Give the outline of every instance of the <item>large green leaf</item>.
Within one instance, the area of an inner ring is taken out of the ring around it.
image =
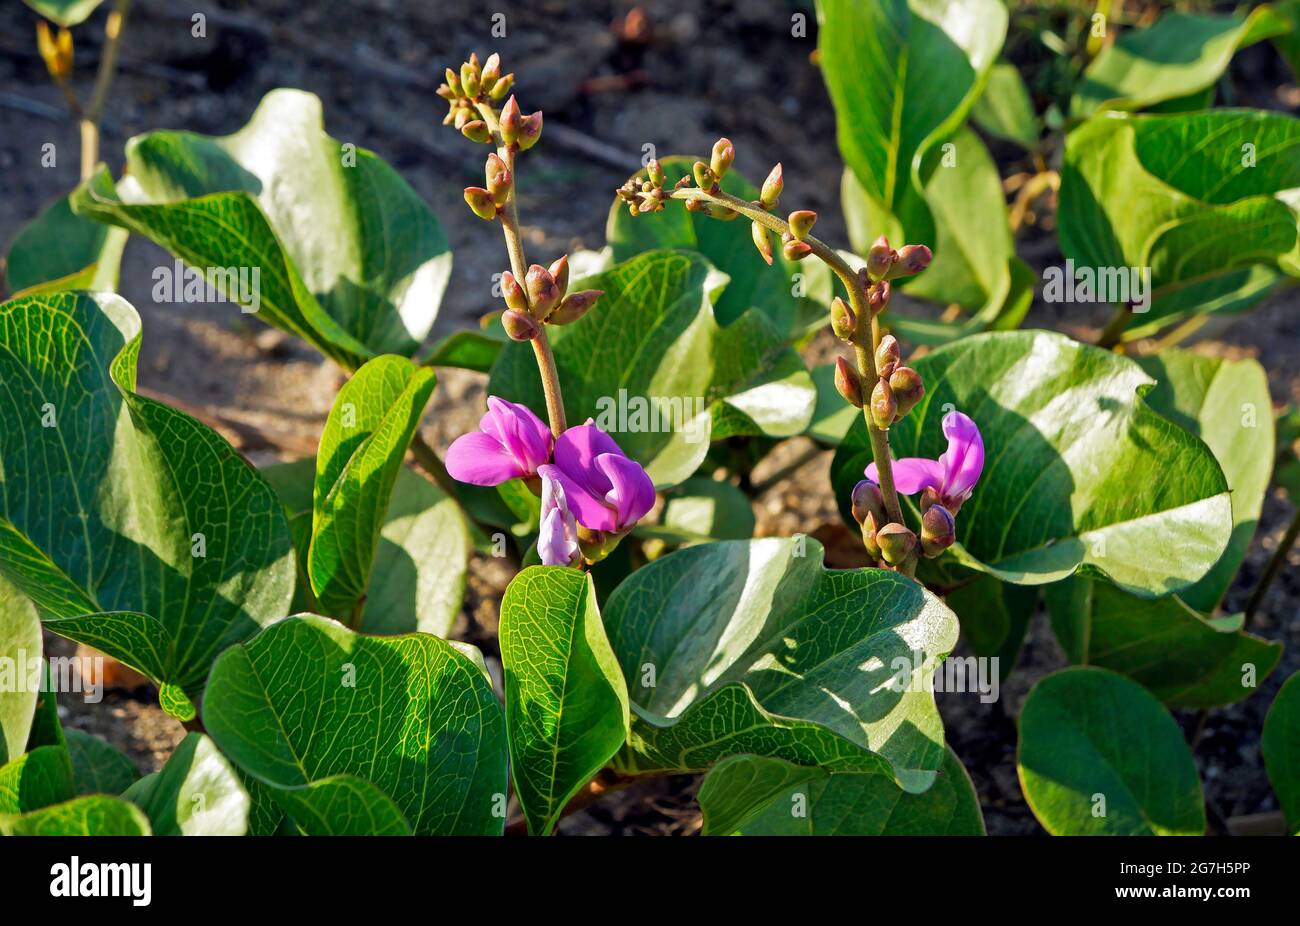
[[[40,696],[39,686],[33,687],[25,670],[32,659],[39,663],[42,658],[43,646],[39,616],[31,600],[0,575],[0,766],[24,753],[32,727],[37,701]]]
[[[80,795],[97,793],[119,795],[139,778],[139,773],[133,762],[125,755],[100,738],[76,729],[64,730],[67,749],[71,758],[75,792]]]
[[[985,447],[984,473],[957,521],[958,543],[950,550],[960,563],[1017,584],[1041,584],[1066,578],[1081,568],[1104,575],[1133,594],[1149,597],[1175,592],[1196,582],[1220,559],[1231,534],[1231,508],[1227,483],[1212,453],[1202,441],[1151,410],[1141,397],[1154,383],[1129,359],[1044,331],[978,334],[932,352],[913,364],[926,382],[926,395],[913,412],[889,431],[894,456],[937,459],[947,448],[940,421],[951,407],[970,415],[981,431]],[[872,457],[863,422],[856,421],[838,450],[831,469],[836,496],[845,510],[853,488]]]
[[[84,22],[104,0],[23,0],[28,6],[56,24],[69,28]]]
[[[11,244],[6,263],[6,283],[11,292],[28,291],[35,288],[44,290],[67,289],[116,290],[121,257],[128,235],[123,229],[109,227],[73,214],[68,196],[64,195],[53,202],[35,219],[20,230]]]
[[[25,813],[74,798],[73,768],[67,748],[52,745],[39,747],[0,766],[0,815]]]
[[[200,733],[190,733],[176,748],[160,771],[146,776],[128,788],[123,796],[141,808],[149,818],[154,835],[184,835],[239,836],[247,833],[251,800],[230,763],[220,752],[210,738]]]
[[[298,789],[273,791],[274,797],[304,834],[318,836],[343,836],[410,835],[410,827],[395,803],[372,783],[350,775],[337,775],[317,781]]]
[[[1054,835],[1203,835],[1205,828],[1204,802],[1194,760],[1176,721],[1140,684],[1101,668],[1069,668],[1041,679],[1029,693],[1019,719],[1020,735],[1017,762],[1021,785],[1031,809],[1044,828]]]
[[[834,772],[814,766],[799,766],[781,759],[747,755],[728,757],[712,768],[699,792],[699,800],[703,813],[703,835],[984,835],[984,826],[977,795],[965,769],[950,748],[946,751],[936,784],[920,795],[901,790],[887,775],[869,772]]]
[[[807,538],[761,540],[720,542],[682,549],[638,570],[615,590],[605,606],[605,621],[633,700],[632,736],[620,766],[633,771],[700,771],[728,755],[749,753],[835,768],[882,772],[910,791],[922,791],[932,783],[943,758],[943,732],[928,679],[956,642],[957,619],[938,599],[898,573],[881,570],[828,571],[822,567],[822,546]]]
[[[622,201],[613,202],[607,224],[611,261],[618,264],[655,249],[677,249],[697,251],[730,280],[718,297],[713,309],[718,324],[728,326],[752,307],[767,315],[776,331],[793,335],[800,334],[810,309],[808,302],[825,306],[831,299],[829,268],[817,260],[795,263],[784,258],[777,247],[772,266],[762,260],[752,242],[749,220],[721,221],[688,211],[677,203],[661,212],[631,217]],[[725,192],[751,202],[757,199],[760,191],[734,169],[726,174],[721,185]],[[660,160],[670,186],[690,173],[696,158],[675,156]],[[644,169],[635,177],[639,182],[647,178]]]
[[[1002,581],[991,575],[974,572],[967,575],[955,589],[944,596],[946,604],[958,615],[964,637],[977,657],[997,658],[999,677],[1005,679],[1016,666],[1029,624],[1035,613],[1041,590],[1035,586],[1020,586]]]
[[[1209,289],[1218,278],[1257,265],[1300,277],[1300,248],[1296,240],[1300,159],[1294,156],[1300,141],[1300,120],[1273,112],[1226,110],[1161,116],[1102,115],[1087,122],[1067,136],[1060,200],[1060,238],[1062,253],[1080,268],[1149,268],[1153,303],[1138,320],[1148,324],[1163,314],[1185,314],[1189,308],[1170,296],[1187,287],[1198,287],[1198,300],[1222,297]]]
[[[367,362],[341,389],[330,412],[319,444],[313,498],[313,527],[308,561],[311,587],[324,613],[346,618],[366,593],[392,491],[410,442],[437,381],[433,371],[398,356],[383,356]]]
[[[148,819],[135,805],[119,798],[92,794],[21,815],[0,814],[0,835],[13,836],[146,836],[151,834]]]
[[[578,425],[590,417],[613,436],[628,455],[642,464],[658,486],[674,485],[691,476],[704,458],[710,441],[737,435],[794,436],[807,427],[815,402],[815,390],[803,362],[762,312],[749,311],[726,327],[718,326],[713,307],[727,280],[700,255],[685,251],[652,251],[581,282],[580,286],[606,292],[596,307],[576,323],[550,330],[569,423]],[[529,344],[511,343],[493,367],[488,392],[544,411],[543,394],[533,352]]]
[[[628,693],[624,679],[605,633],[590,576],[569,567],[539,566],[527,568],[512,580],[502,601],[499,633],[506,698],[506,715],[513,781],[531,833],[549,835],[569,799],[616,753],[626,739],[629,721]]]
[[[1207,15],[1168,12],[1148,28],[1123,31],[1116,41],[1105,47],[1085,71],[1070,104],[1072,115],[1085,117],[1100,109],[1138,110],[1181,98],[1212,87],[1226,69],[1236,50],[1289,31],[1289,24],[1266,4],[1257,7],[1248,17]]]
[[[204,725],[224,754],[255,779],[275,789],[300,789],[339,775],[352,775],[376,787],[397,806],[416,834],[499,834],[503,831],[507,785],[507,749],[504,719],[478,653],[420,633],[397,637],[370,637],[357,634],[332,621],[317,616],[298,616],[273,625],[248,642],[226,650],[214,665],[203,701]]]
[[[982,130],[995,137],[1014,142],[1030,150],[1037,148],[1042,129],[1042,121],[1037,114],[1025,83],[1015,65],[1005,62],[1000,62],[991,68],[986,86],[971,110],[971,118]]]
[[[1283,809],[1290,832],[1300,835],[1300,673],[1292,675],[1280,689],[1265,719],[1261,747],[1269,779]]]
[[[134,138],[127,145],[128,183],[116,190],[105,171],[72,195],[76,213],[122,226],[154,240],[193,267],[206,272],[211,268],[260,268],[259,316],[266,322],[303,337],[344,366],[354,367],[370,356],[385,353],[413,354],[431,329],[450,275],[451,257],[445,237],[425,202],[386,164],[372,153],[324,134],[321,101],[310,93],[281,89],[267,94],[246,126],[230,136],[212,137],[177,131],[158,131]]]
[[[657,537],[670,543],[689,543],[710,540],[745,540],[753,536],[756,522],[751,501],[742,490],[729,482],[699,476],[690,478],[667,494],[658,525],[645,525],[646,536]]]
[[[0,572],[35,600],[49,629],[99,649],[150,676],[174,704],[198,691],[217,652],[286,614],[293,587],[292,553],[285,518],[271,488],[216,433],[173,408],[135,393],[135,365],[140,345],[140,320],[130,305],[111,294],[57,293],[21,298],[0,306],[0,396],[11,411],[0,424]]]

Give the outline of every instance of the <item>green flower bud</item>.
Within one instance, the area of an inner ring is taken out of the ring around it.
[[[874,424],[881,430],[886,430],[893,424],[897,411],[897,404],[891,388],[887,380],[881,379],[877,383],[872,392],[870,404],[871,416]]]
[[[482,144],[491,142],[492,136],[487,124],[482,120],[474,120],[466,123],[461,127],[462,134],[471,141]]]
[[[519,311],[527,312],[529,308],[524,290],[510,271],[504,271],[500,278],[500,286],[506,303],[509,308]]]
[[[928,267],[932,259],[932,253],[929,247],[922,245],[907,245],[899,251],[896,263],[892,266],[888,274],[890,279],[911,276],[921,272]]]
[[[521,122],[518,144],[520,151],[526,151],[535,145],[540,138],[543,124],[543,115],[540,110],[524,117]]]
[[[843,356],[838,356],[836,362],[836,366],[834,378],[836,389],[844,399],[856,408],[862,408],[864,403],[862,382],[858,374]]]
[[[548,270],[540,265],[534,264],[528,268],[525,280],[525,284],[532,315],[539,320],[545,319],[560,300],[560,291],[554,278]]]
[[[773,262],[773,251],[769,231],[760,222],[754,221],[751,224],[751,232],[753,243],[763,259],[770,266]]]
[[[460,74],[460,81],[466,96],[472,99],[478,96],[480,89],[480,70],[478,66],[470,61],[461,65]]]
[[[497,80],[489,93],[492,100],[499,101],[511,90],[514,82],[514,74],[510,73]]]
[[[474,115],[470,109],[464,106],[460,106],[454,111],[453,124],[457,130],[461,130],[466,124],[474,119]]]
[[[922,517],[921,536],[922,553],[930,559],[938,556],[955,542],[955,522],[951,513],[941,505],[935,504],[928,508]]]
[[[536,338],[541,328],[535,319],[527,313],[512,309],[505,312],[502,317],[502,324],[508,336],[512,339],[518,341],[527,341]]]
[[[776,207],[783,188],[783,167],[779,162],[773,168],[764,182],[760,194],[760,204],[769,211]]]
[[[876,541],[880,547],[881,555],[885,562],[891,565],[899,565],[909,557],[917,546],[917,536],[904,525],[894,522],[885,525],[876,531]]]
[[[833,299],[831,306],[831,321],[832,329],[837,338],[847,341],[851,340],[856,330],[856,317],[847,303],[838,296]]]
[[[502,138],[506,145],[512,145],[519,141],[522,122],[522,116],[515,97],[511,96],[501,111],[499,118],[499,127]]]
[[[647,166],[647,171],[650,182],[657,188],[663,188],[667,182],[667,178],[658,159],[651,159]]]
[[[556,309],[547,317],[546,323],[556,325],[566,325],[576,321],[584,315],[597,301],[604,292],[599,290],[586,290],[567,295]]]
[[[445,81],[454,96],[458,98],[464,96],[463,88],[460,80],[455,71],[448,67],[445,71]]]
[[[717,177],[709,166],[702,161],[696,161],[693,167],[693,174],[697,187],[703,190],[712,191],[717,184]]]
[[[492,53],[483,65],[480,77],[480,88],[482,92],[490,93],[500,77],[500,56],[496,53]]]
[[[792,234],[795,239],[801,241],[807,237],[817,219],[817,213],[809,210],[800,210],[790,213],[787,220]]]
[[[712,172],[719,180],[724,177],[734,160],[735,151],[731,141],[725,138],[721,138],[714,144],[711,155],[710,168]]]
[[[897,259],[897,255],[890,247],[886,237],[882,234],[871,247],[867,256],[866,269],[872,280],[880,280],[884,278]]]
[[[488,190],[478,187],[467,187],[464,191],[465,200],[473,212],[482,219],[489,220],[496,218],[497,212],[497,206],[492,195]]]
[[[893,393],[898,406],[896,414],[900,417],[907,415],[923,396],[925,391],[923,380],[913,368],[901,366],[895,369],[889,378],[889,386]]]
[[[861,524],[861,534],[864,546],[869,557],[874,561],[879,561],[882,557],[882,551],[877,539],[878,535],[877,520],[873,512],[868,512]]]
[[[792,261],[800,261],[804,259],[812,253],[812,247],[805,242],[793,239],[784,243],[782,248],[783,254],[786,258]]]
[[[507,170],[504,163],[494,152],[489,157],[486,170],[487,188],[492,195],[497,205],[505,205],[512,191],[513,179],[511,172]]]
[[[864,524],[869,516],[874,516],[874,523],[879,524],[887,521],[886,512],[882,494],[878,486],[865,479],[859,482],[855,487],[852,494],[852,513],[856,522]]]
[[[563,255],[558,259],[552,263],[548,269],[550,274],[554,279],[559,292],[559,298],[562,299],[567,292],[569,280],[569,264],[567,255]]]
[[[610,554],[618,545],[625,534],[594,531],[579,524],[577,530],[579,546],[584,559],[590,564],[600,562]]]
[[[900,359],[900,351],[897,339],[892,335],[885,335],[881,339],[876,351],[875,357],[878,374],[883,378],[888,379],[897,367]]]

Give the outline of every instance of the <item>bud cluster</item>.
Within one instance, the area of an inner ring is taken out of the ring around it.
[[[547,268],[537,264],[530,265],[522,285],[509,270],[501,274],[501,288],[507,307],[502,319],[507,335],[515,340],[526,341],[536,338],[543,324],[564,325],[578,321],[596,302],[604,291],[588,290],[568,293],[569,277],[569,262],[565,254]]]
[[[443,121],[443,125],[453,125],[472,141],[483,144],[494,144],[493,130],[480,106],[495,112],[493,104],[506,97],[514,83],[514,73],[502,75],[499,54],[493,53],[481,67],[475,53],[461,65],[459,72],[447,67],[444,82],[436,89],[437,94],[448,101],[450,108]],[[542,112],[522,115],[514,97],[510,96],[497,117],[501,143],[523,152],[536,144],[542,130]]]
[[[927,506],[923,498],[923,511],[920,537],[906,526],[889,518],[879,487],[869,480],[863,480],[854,487],[852,498],[852,514],[860,526],[864,546],[875,565],[897,567],[917,553],[928,558],[938,557],[955,542],[955,519],[953,513],[932,499]]]

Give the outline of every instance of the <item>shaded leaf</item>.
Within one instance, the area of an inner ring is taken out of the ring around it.
[[[67,749],[60,746],[41,746],[0,766],[0,817],[6,814],[22,814],[68,800],[74,796],[73,769]]]
[[[119,795],[140,777],[137,768],[127,756],[100,738],[76,729],[65,730],[67,748],[72,764],[75,793],[81,795],[97,793]]]
[[[1261,749],[1269,779],[1285,814],[1289,831],[1300,836],[1300,673],[1292,675],[1280,689],[1266,715],[1261,742]]]
[[[1037,147],[1043,126],[1035,110],[1025,83],[1016,67],[1003,60],[991,67],[985,88],[972,107],[971,118],[980,129],[998,138],[1013,142],[1031,151]]]
[[[299,789],[277,790],[273,792],[275,798],[286,810],[289,816],[307,836],[391,836],[410,835],[410,827],[394,802],[375,786],[364,780],[350,775],[336,775],[310,784]]]
[[[102,291],[116,291],[121,257],[128,235],[124,229],[111,228],[73,214],[67,194],[47,206],[39,216],[20,230],[11,244],[6,263],[6,283],[11,293],[31,290],[84,289]]]
[[[15,836],[146,836],[151,834],[147,818],[136,806],[122,799],[101,795],[81,797],[22,815],[0,814],[0,835]]]
[[[247,832],[251,801],[229,761],[222,755],[209,737],[199,733],[190,733],[180,743],[159,772],[148,775],[129,787],[123,796],[141,808],[149,818],[154,835],[219,836],[241,836]]]

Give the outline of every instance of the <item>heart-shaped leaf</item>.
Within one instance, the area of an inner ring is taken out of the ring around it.
[[[104,0],[23,0],[29,7],[56,24],[69,29],[84,22]]]
[[[700,476],[689,479],[667,493],[658,525],[645,525],[644,536],[657,538],[670,543],[693,543],[711,540],[744,540],[754,536],[755,518],[750,498],[732,483]]]
[[[625,769],[643,771],[701,771],[727,755],[749,753],[786,759],[795,763],[877,771],[889,775],[908,791],[922,791],[932,783],[943,757],[943,732],[928,678],[956,642],[957,620],[940,601],[911,580],[886,570],[827,571],[822,566],[822,547],[804,537],[713,543],[683,549],[639,569],[616,589],[605,606],[605,621],[631,693],[634,713],[630,749],[619,761]]]
[[[981,431],[985,448],[984,472],[957,520],[958,544],[950,549],[959,563],[1017,584],[1041,584],[1066,578],[1082,567],[1104,574],[1133,594],[1149,597],[1175,592],[1196,582],[1217,562],[1230,538],[1232,517],[1227,483],[1210,449],[1200,440],[1151,410],[1141,397],[1153,384],[1139,366],[1126,358],[1044,331],[979,334],[933,351],[913,364],[926,383],[926,395],[912,412],[889,431],[894,456],[936,459],[947,449],[940,421],[951,407],[970,415]],[[837,452],[832,467],[833,486],[849,524],[848,501],[872,456],[864,424],[856,421]]]
[[[955,589],[944,596],[945,602],[958,616],[964,637],[976,655],[997,660],[1000,679],[1005,679],[1016,666],[1030,621],[1034,617],[1041,590],[1035,586],[1021,586],[1003,582],[991,575],[970,572]]]
[[[445,237],[425,202],[390,167],[372,153],[324,134],[320,99],[302,91],[280,89],[267,94],[245,128],[227,137],[208,137],[187,132],[159,131],[136,137],[127,146],[126,169],[132,183],[116,190],[105,171],[72,195],[76,213],[124,227],[150,238],[214,281],[213,269],[259,270],[255,287],[221,285],[224,296],[259,314],[264,321],[305,338],[325,354],[350,368],[379,353],[413,354],[430,331],[450,275],[451,257]]]
[[[73,768],[67,749],[61,746],[41,746],[0,766],[0,814],[22,814],[74,798]]]
[[[602,625],[591,577],[578,570],[556,566],[538,566],[525,569],[510,582],[502,602],[499,633],[506,694],[506,715],[513,781],[531,833],[548,836],[571,797],[613,756],[626,740],[629,718],[627,687]]]
[[[1292,675],[1280,689],[1265,719],[1261,743],[1261,747],[1268,776],[1285,814],[1289,831],[1300,836],[1300,673]]]
[[[135,393],[135,364],[140,345],[139,318],[128,303],[111,294],[54,293],[16,299],[0,307],[0,376],[10,413],[0,423],[0,455],[6,490],[0,502],[0,572],[35,600],[49,630],[95,647],[150,676],[177,700],[197,693],[217,652],[286,614],[293,587],[292,549],[284,516],[271,488],[215,433],[179,411]]]
[[[241,836],[247,832],[251,801],[230,763],[220,752],[209,737],[199,733],[190,733],[176,748],[160,771],[144,777],[127,789],[123,796],[141,808],[148,815],[154,835],[180,835]]]
[[[503,831],[507,785],[507,746],[503,715],[476,651],[451,644],[426,634],[386,637],[363,637],[326,618],[304,615],[276,623],[246,643],[229,648],[215,662],[203,700],[203,721],[220,750],[249,775],[274,789],[300,789],[339,775],[350,775],[368,782],[393,801],[415,834],[499,834]]]
[[[43,645],[40,623],[36,608],[27,597],[0,575],[0,766],[22,755],[26,750],[40,691],[28,683],[25,672],[20,678],[20,666],[26,668],[34,659],[38,665],[42,657]]]
[[[11,244],[6,264],[6,282],[11,292],[29,294],[31,290],[84,289],[100,291],[116,291],[121,257],[128,235],[125,230],[110,227],[73,214],[68,195],[54,201],[34,220],[21,229]]]
[[[1212,87],[1225,71],[1236,50],[1289,31],[1289,23],[1266,4],[1257,7],[1248,17],[1205,15],[1169,11],[1148,28],[1125,30],[1114,42],[1104,47],[1084,72],[1083,79],[1076,89],[1071,104],[1071,115],[1085,117],[1099,109],[1138,110],[1181,98]]]
[[[1079,667],[1062,670],[1037,682],[1022,707],[1017,765],[1022,788],[1034,816],[1052,835],[1203,835],[1206,826],[1204,802],[1194,760],[1179,727],[1162,705],[1137,683],[1104,669]]]
[[[690,477],[703,460],[711,440],[740,435],[794,436],[808,425],[816,393],[803,362],[763,314],[751,310],[726,327],[717,325],[713,304],[727,281],[700,254],[684,251],[652,251],[570,287],[604,290],[600,303],[576,323],[550,330],[569,423],[578,425],[590,417],[617,440],[625,453],[642,464],[658,486],[670,486]],[[529,405],[535,412],[544,413],[543,394],[533,352],[528,344],[512,343],[503,351],[491,374],[488,393]]]
[[[67,748],[72,762],[75,793],[81,795],[98,793],[114,795],[120,795],[140,777],[135,765],[128,757],[100,738],[76,729],[64,730]]]
[[[148,819],[136,806],[122,799],[101,795],[92,795],[77,798],[22,815],[0,814],[0,835],[12,836],[151,836]]]
[[[951,749],[947,749],[936,783],[922,794],[911,794],[899,788],[888,776],[870,772],[833,772],[824,768],[795,765],[781,759],[747,755],[725,758],[708,773],[698,795],[703,815],[703,835],[984,835],[985,829],[977,795],[964,767]]]
[[[383,356],[367,362],[338,392],[319,444],[313,498],[313,522],[308,564],[312,589],[324,613],[346,618],[366,593],[391,494],[408,447],[437,381],[434,372],[399,356]]]

